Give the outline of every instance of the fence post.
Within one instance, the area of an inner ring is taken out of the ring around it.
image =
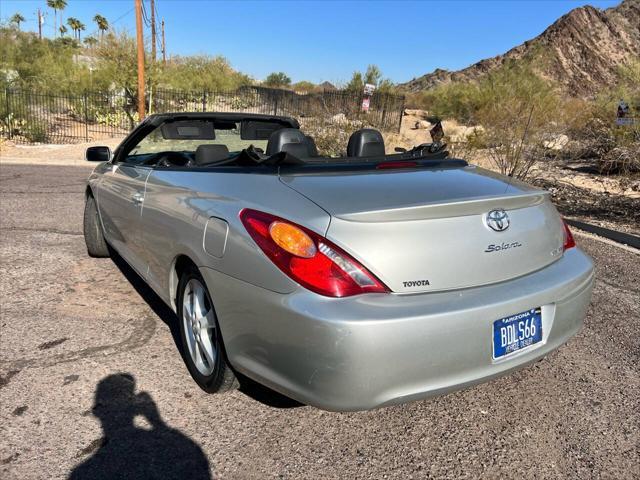
[[[84,106],[84,110],[85,130],[85,142],[89,142],[88,127],[88,121],[89,123],[88,114],[88,97],[86,91],[83,94]]]
[[[10,139],[12,138],[13,120],[11,116],[10,107],[10,102],[9,98],[10,90],[7,86],[5,89],[5,93],[7,118],[8,138]]]
[[[398,129],[398,133],[401,132],[403,116],[404,115],[405,103],[405,98],[406,97],[402,96],[402,100],[399,118]]]
[[[388,105],[389,95],[385,93],[384,98],[382,105],[381,126],[385,131],[387,126],[386,123],[387,109]]]
[[[274,96],[274,111],[273,115],[276,116],[277,116],[278,112],[278,94],[274,91],[273,90]]]
[[[205,112],[206,112],[207,100],[207,90],[203,91],[202,104],[202,111]]]

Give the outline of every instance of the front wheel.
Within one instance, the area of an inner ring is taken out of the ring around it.
[[[110,256],[109,248],[104,237],[98,214],[96,202],[92,195],[87,195],[86,200],[84,214],[83,228],[84,238],[89,256],[98,258]]]
[[[220,393],[237,388],[238,383],[234,374],[226,361],[220,331],[211,299],[200,274],[195,267],[191,267],[182,276],[179,283],[178,308],[178,314],[180,325],[180,333],[185,362],[192,377],[203,390],[209,393]]]

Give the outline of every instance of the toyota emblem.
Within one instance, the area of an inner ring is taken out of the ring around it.
[[[493,230],[498,232],[505,231],[510,226],[510,221],[508,216],[505,210],[501,209],[495,209],[488,212],[486,216],[486,223],[489,228]]]

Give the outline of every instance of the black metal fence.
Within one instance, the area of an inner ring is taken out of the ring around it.
[[[362,95],[344,91],[329,91],[314,93],[299,93],[288,90],[248,86],[232,91],[217,91],[189,92],[166,90],[150,90],[145,100],[148,113],[200,111],[205,112],[246,112],[292,116],[299,120],[304,128],[312,128],[329,124],[348,127],[369,126],[386,131],[399,131],[404,107],[404,96],[376,93],[370,98],[369,112],[362,112]],[[138,121],[136,95],[126,90],[105,92],[88,92],[77,95],[54,94],[21,90],[4,90],[0,95],[0,136],[21,143],[76,143],[126,135]]]

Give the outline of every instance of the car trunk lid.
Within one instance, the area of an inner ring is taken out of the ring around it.
[[[352,255],[396,293],[413,293],[463,288],[494,283],[521,276],[544,267],[559,258],[562,252],[563,232],[560,218],[545,192],[485,170],[471,166],[463,168],[376,170],[283,175],[281,181],[325,209],[333,217],[325,236]],[[502,231],[496,231],[489,226],[486,215],[493,210],[506,212],[510,225]]]

